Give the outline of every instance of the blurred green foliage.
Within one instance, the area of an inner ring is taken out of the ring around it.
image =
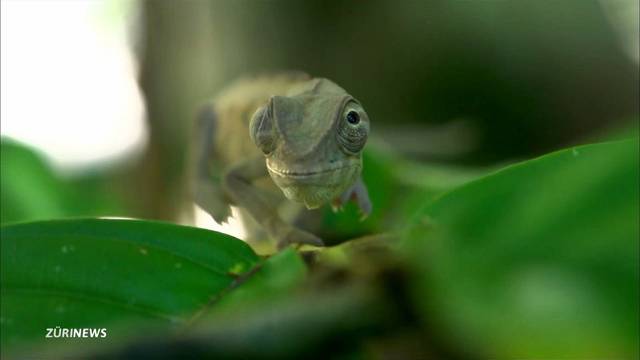
[[[395,227],[402,235],[375,235],[330,248],[300,253],[289,249],[262,260],[243,242],[226,235],[201,229],[144,221],[82,219],[32,222],[1,227],[2,353],[71,357],[136,358],[142,354],[168,359],[197,353],[202,357],[296,357],[314,351],[353,356],[429,356],[453,358],[576,357],[637,357],[638,315],[638,195],[638,138],[571,148],[513,165],[474,179],[451,176],[452,189],[429,192],[415,184],[406,188],[416,205],[398,208]],[[103,327],[109,330],[109,339],[43,339],[45,329],[57,326],[68,328]],[[411,169],[410,165],[397,163],[393,169]]]
[[[51,170],[42,159],[31,151],[15,143],[2,139],[1,147],[2,159],[0,163],[2,176],[0,177],[1,199],[0,203],[2,207],[1,218],[2,223],[37,219],[56,218],[65,215],[64,202],[64,195],[66,191],[66,184],[54,176]]]
[[[333,212],[329,206],[313,212],[307,218],[315,218],[315,223],[308,224],[314,220],[300,224],[319,234],[329,244],[335,244],[367,234],[398,231],[406,223],[406,214],[412,213],[427,200],[472,180],[488,172],[491,168],[483,167],[444,165],[435,163],[429,164],[406,159],[388,144],[372,138],[363,155],[363,179],[367,186],[371,201],[374,205],[372,214],[363,221],[356,204],[349,202],[340,212]]]
[[[1,224],[9,223],[67,217],[88,216],[127,216],[129,213],[122,198],[113,185],[109,177],[102,173],[86,173],[79,177],[70,178],[58,175],[51,167],[42,156],[25,146],[3,137],[0,144],[0,151],[2,155],[0,185]]]
[[[437,319],[450,337],[470,350],[498,358],[616,357],[631,358],[638,356],[639,254],[639,147],[637,139],[571,148],[509,167],[449,192],[423,208],[415,217],[406,241],[414,263],[420,266],[420,286],[415,295],[423,309],[423,316],[431,321]]]

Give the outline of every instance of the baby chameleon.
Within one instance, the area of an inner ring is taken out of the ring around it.
[[[363,148],[367,140],[370,126],[368,116],[359,102],[339,86],[327,79],[310,77],[302,73],[286,73],[273,76],[241,80],[225,90],[203,109],[197,123],[197,137],[194,162],[195,174],[195,202],[218,222],[225,221],[230,214],[230,205],[235,205],[244,210],[277,242],[280,248],[292,243],[322,246],[323,242],[316,236],[284,221],[278,214],[276,208],[279,202],[263,184],[269,177],[287,199],[304,204],[307,209],[314,209],[330,202],[335,210],[351,199],[356,202],[365,217],[372,211],[366,188],[361,178]]]

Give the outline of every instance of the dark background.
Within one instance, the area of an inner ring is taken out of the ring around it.
[[[348,90],[364,104],[373,122],[373,135],[388,141],[400,152],[423,160],[483,165],[528,158],[567,146],[600,139],[606,134],[636,122],[638,111],[638,66],[625,50],[616,24],[598,1],[567,0],[563,1],[366,1],[149,1],[143,7],[144,28],[140,56],[142,63],[141,82],[146,95],[151,127],[151,141],[144,172],[156,180],[157,188],[142,191],[175,193],[182,172],[185,146],[188,142],[188,125],[198,105],[237,77],[288,69],[297,69],[332,79]],[[174,201],[161,204],[150,196],[147,203],[152,204],[145,212],[154,217],[166,218]]]

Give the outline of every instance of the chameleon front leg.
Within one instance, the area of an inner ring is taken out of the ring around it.
[[[361,221],[367,218],[371,214],[372,206],[366,186],[360,176],[353,185],[341,194],[342,195],[334,200],[331,205],[334,212],[340,211],[345,204],[350,201],[355,201],[358,206],[361,215],[360,219]]]
[[[226,221],[231,214],[229,205],[224,195],[220,181],[212,178],[210,169],[213,150],[216,119],[215,111],[209,106],[205,106],[200,112],[194,127],[194,134],[195,142],[193,146],[191,158],[191,167],[194,172],[192,175],[194,199],[197,204],[214,218],[218,223]]]
[[[269,200],[269,197],[264,190],[254,185],[252,181],[268,176],[268,171],[263,157],[259,156],[244,161],[234,166],[227,171],[223,178],[222,182],[225,190],[234,203],[244,209],[260,224],[261,224],[270,236],[278,241],[278,247],[281,248],[293,243],[302,244],[308,244],[318,246],[324,246],[323,242],[316,236],[286,223],[279,217],[276,209]]]

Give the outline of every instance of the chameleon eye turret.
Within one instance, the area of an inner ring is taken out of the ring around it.
[[[344,120],[338,123],[337,134],[338,143],[341,145],[343,151],[350,155],[356,155],[363,149],[368,137],[369,129],[369,122],[364,112],[358,104],[354,102],[349,102],[345,108],[344,114]]]
[[[269,155],[274,151],[276,144],[276,137],[277,135],[273,126],[273,120],[271,114],[271,101],[270,103],[259,108],[252,117],[250,124],[250,136],[257,147],[262,151],[264,155]]]

